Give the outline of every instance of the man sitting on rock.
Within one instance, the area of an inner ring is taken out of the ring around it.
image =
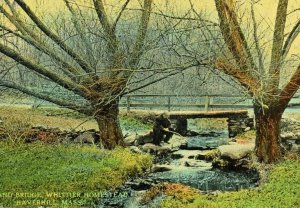
[[[169,141],[173,134],[172,131],[175,131],[171,128],[171,123],[166,114],[162,114],[155,119],[155,123],[153,127],[153,144],[157,145],[161,145],[160,144],[162,141],[167,142]]]

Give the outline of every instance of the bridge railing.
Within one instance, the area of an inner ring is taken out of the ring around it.
[[[138,109],[161,110],[168,110],[169,112],[173,110],[191,110],[189,109],[198,110],[202,110],[207,111],[217,109],[245,109],[253,107],[252,102],[252,98],[244,96],[239,95],[224,95],[220,94],[206,95],[193,95],[157,94],[150,94],[142,95],[137,94],[133,95],[127,95],[123,97],[120,101],[120,107],[126,108],[128,112],[132,109]],[[289,106],[300,106],[300,100],[299,96],[295,96],[291,102],[290,102]]]

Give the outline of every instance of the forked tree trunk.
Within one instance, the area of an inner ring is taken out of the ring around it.
[[[254,108],[255,117],[256,125],[256,154],[260,162],[272,163],[280,159],[282,155],[281,151],[280,142],[280,121],[282,116],[282,112],[280,109],[272,108],[268,110],[263,110],[261,106],[255,105]]]
[[[98,124],[100,137],[100,141],[105,149],[113,149],[117,146],[124,146],[123,136],[118,117],[119,113],[118,104],[110,104],[112,105],[107,105],[106,107],[101,109],[96,112],[95,116],[95,120],[96,120]]]

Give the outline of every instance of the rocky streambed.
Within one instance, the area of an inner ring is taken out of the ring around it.
[[[198,189],[204,193],[209,193],[219,191],[236,191],[242,189],[254,187],[258,185],[259,177],[258,172],[243,168],[245,164],[241,161],[246,160],[250,153],[254,149],[254,144],[246,145],[241,148],[237,143],[231,141],[228,137],[228,131],[219,131],[203,132],[196,136],[188,137],[181,137],[174,135],[168,143],[163,143],[160,147],[150,143],[138,144],[132,137],[126,141],[133,145],[129,147],[135,152],[147,152],[155,155],[155,161],[150,173],[143,177],[130,180],[118,190],[127,192],[128,197],[121,199],[103,199],[99,207],[152,207],[158,206],[159,202],[163,197],[158,197],[147,205],[140,205],[143,194],[152,187],[158,184],[166,182],[184,184]],[[139,136],[135,137],[138,141]]]

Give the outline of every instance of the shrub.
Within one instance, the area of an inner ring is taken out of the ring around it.
[[[13,117],[4,117],[3,120],[3,124],[0,129],[0,139],[4,140],[8,140],[12,142],[23,142],[26,138],[27,135],[30,131],[32,125],[31,124],[28,118],[25,118],[22,120],[17,119]]]

